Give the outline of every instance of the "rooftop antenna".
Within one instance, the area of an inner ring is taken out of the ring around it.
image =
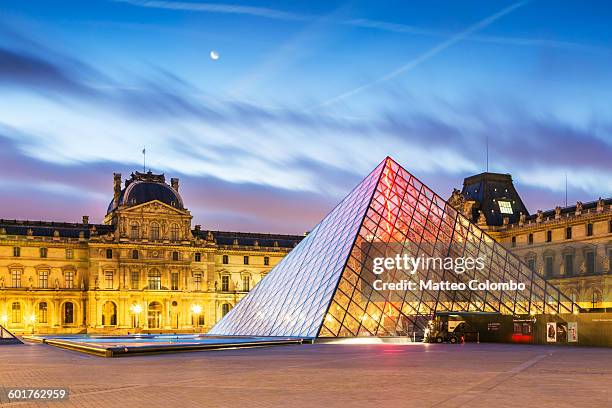
[[[143,173],[146,173],[146,148],[144,148],[142,149],[143,159]]]
[[[565,207],[569,206],[568,205],[568,185],[567,172],[565,172]]]
[[[489,139],[487,134],[486,136],[486,171],[488,174],[489,170]]]

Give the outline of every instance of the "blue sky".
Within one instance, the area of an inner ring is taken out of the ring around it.
[[[77,221],[83,213],[100,222],[112,193],[112,171],[121,171],[125,176],[142,166],[142,146],[147,148],[147,168],[181,178],[181,193],[202,228],[299,233],[311,227],[386,155],[390,155],[445,197],[467,176],[485,170],[485,138],[489,138],[491,171],[511,173],[530,211],[551,208],[564,201],[564,174],[568,174],[569,202],[612,195],[612,27],[612,7],[605,2],[504,1],[360,2],[252,2],[212,3],[200,1],[0,1],[0,193],[3,198],[0,217]],[[221,55],[215,62],[209,55],[213,49]]]

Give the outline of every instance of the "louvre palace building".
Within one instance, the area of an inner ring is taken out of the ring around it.
[[[119,334],[145,332],[207,332],[259,283],[264,276],[305,237],[298,235],[263,234],[206,230],[192,223],[192,217],[179,193],[179,179],[171,178],[169,185],[163,175],[135,172],[124,182],[120,174],[114,174],[113,196],[102,224],[91,224],[85,215],[80,223],[9,220],[0,220],[0,324],[15,333],[92,333]],[[611,280],[612,254],[612,199],[593,201],[529,214],[509,175],[488,172],[465,178],[462,190],[455,190],[448,201],[457,210],[553,284],[583,309],[602,312],[612,306]]]
[[[192,218],[179,193],[179,179],[172,178],[169,185],[163,175],[135,172],[123,183],[121,174],[114,174],[114,194],[102,224],[90,224],[87,215],[78,223],[8,220],[0,220],[0,323],[15,333],[94,333],[119,334],[143,332],[205,332],[227,313],[247,293],[301,240],[303,236],[215,231],[206,230],[192,223]]]

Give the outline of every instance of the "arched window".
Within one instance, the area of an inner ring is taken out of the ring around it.
[[[158,302],[151,302],[148,307],[147,319],[149,328],[161,328],[162,305]]]
[[[153,270],[149,272],[148,277],[148,289],[153,290],[160,290],[161,288],[161,272],[160,272],[156,270]]]
[[[114,302],[108,301],[104,303],[102,310],[102,326],[115,326],[117,323],[117,308]]]
[[[151,222],[150,233],[150,239],[154,241],[157,240],[159,240],[160,234],[160,228],[158,223],[154,222],[152,224]]]
[[[226,303],[222,305],[222,315],[223,317],[228,314],[231,308],[230,304]]]
[[[13,324],[17,324],[21,323],[22,319],[22,315],[21,304],[18,302],[14,302],[13,304],[12,302],[11,315],[11,321]]]
[[[74,324],[74,304],[71,302],[66,302],[63,306],[63,324],[69,325]]]
[[[179,228],[177,224],[172,224],[171,229],[171,240],[175,241],[179,240]]]
[[[130,227],[130,238],[133,239],[138,239],[139,237],[140,232],[139,231],[139,225],[136,223],[132,223]]]
[[[48,322],[48,306],[46,302],[40,302],[38,306],[38,312],[37,321],[44,324]]]

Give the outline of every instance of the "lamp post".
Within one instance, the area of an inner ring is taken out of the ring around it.
[[[130,306],[130,310],[131,312],[134,316],[134,328],[138,328],[139,326],[139,315],[142,311],[142,306],[139,304],[133,304]]]
[[[34,314],[32,314],[29,318],[30,323],[31,323],[32,328],[31,331],[33,335],[35,331],[36,318],[36,315]]]
[[[1,323],[2,321],[2,326],[5,327],[7,326],[8,319],[8,315],[7,314],[3,314],[0,318]]]
[[[195,304],[193,306],[192,304],[191,310],[193,314],[194,323],[193,326],[197,328],[199,327],[199,314],[201,313],[202,309],[203,308],[199,305]]]

